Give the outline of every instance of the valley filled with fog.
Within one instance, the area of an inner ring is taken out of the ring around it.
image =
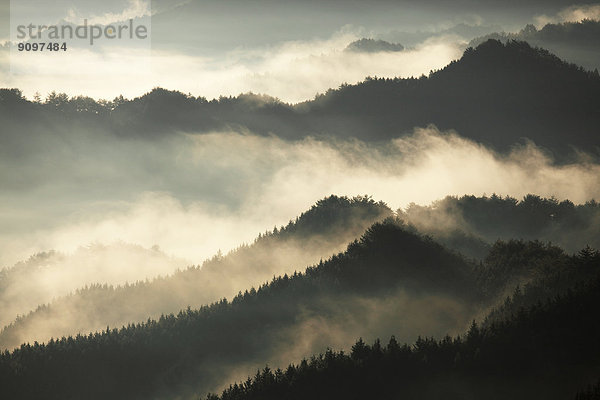
[[[600,4],[557,0],[498,6],[495,2],[380,1],[348,5],[332,0],[318,11],[307,2],[111,1],[103,5],[84,2],[44,14],[34,5],[24,9],[62,24],[147,23],[153,41],[139,48],[107,44],[75,47],[43,62],[31,51],[15,56],[13,36],[0,29],[0,369],[0,397],[19,399],[115,399],[206,400],[395,398],[596,399],[600,327],[596,317],[600,278],[600,47]],[[0,18],[14,17],[19,7],[0,3]]]

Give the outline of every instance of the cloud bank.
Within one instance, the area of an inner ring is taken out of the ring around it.
[[[54,154],[45,149],[1,162],[3,171],[12,171],[2,175],[5,191],[1,197],[0,265],[8,266],[37,252],[53,249],[68,252],[91,243],[112,243],[119,240],[148,248],[158,244],[165,253],[198,263],[220,250],[226,251],[244,242],[251,242],[258,233],[286,223],[319,199],[331,194],[354,196],[368,194],[396,209],[412,203],[426,204],[449,195],[479,195],[496,193],[520,198],[529,193],[581,203],[600,196],[600,165],[584,162],[558,166],[533,144],[518,146],[507,156],[501,156],[483,146],[463,138],[452,132],[441,132],[433,127],[416,129],[412,135],[378,146],[357,141],[329,142],[307,139],[296,142],[235,132],[221,132],[203,135],[178,135],[157,141],[93,138],[87,143],[70,142]],[[25,188],[12,176],[20,176],[33,184]]]

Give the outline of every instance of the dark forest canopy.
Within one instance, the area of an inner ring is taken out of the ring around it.
[[[461,59],[440,70],[419,78],[391,79],[367,78],[364,82],[332,89],[310,101],[294,105],[287,104],[266,95],[245,94],[212,100],[158,88],[140,97],[130,100],[120,97],[110,101],[98,101],[82,96],[71,98],[63,94],[52,93],[44,102],[30,102],[23,98],[18,90],[0,90],[0,111],[7,127],[14,125],[15,132],[24,119],[52,125],[85,126],[89,129],[101,128],[119,135],[154,136],[176,131],[200,133],[224,129],[247,129],[254,133],[277,136],[288,139],[299,139],[308,136],[346,138],[353,137],[368,141],[386,140],[411,132],[414,127],[434,124],[443,130],[454,129],[466,137],[504,151],[526,138],[562,157],[572,153],[572,146],[598,156],[598,126],[600,122],[600,75],[567,63],[545,50],[532,47],[525,42],[488,40],[477,47],[467,49]]]
[[[54,399],[83,398],[146,398],[150,396],[176,397],[179,393],[204,392],[220,384],[229,371],[257,360],[266,360],[291,345],[290,331],[300,335],[303,318],[314,315],[326,326],[338,316],[359,318],[356,298],[375,300],[394,294],[400,287],[415,295],[438,296],[442,301],[485,306],[511,286],[505,283],[527,274],[530,283],[523,290],[529,296],[514,300],[527,307],[557,296],[567,296],[568,303],[557,301],[518,315],[517,322],[501,323],[502,317],[490,319],[483,332],[491,337],[477,346],[450,341],[452,351],[438,360],[438,341],[420,340],[416,345],[432,346],[425,365],[436,367],[436,379],[443,379],[446,362],[455,363],[457,351],[465,361],[479,359],[473,368],[485,367],[484,371],[499,371],[507,365],[518,365],[529,375],[540,360],[550,363],[548,373],[553,377],[555,360],[577,363],[571,374],[580,373],[598,353],[596,347],[578,348],[584,344],[570,338],[581,330],[593,338],[598,332],[598,325],[589,308],[599,291],[579,291],[576,296],[568,294],[571,288],[598,275],[600,264],[600,254],[588,248],[573,256],[566,255],[560,248],[535,242],[514,241],[497,243],[483,264],[471,263],[428,238],[414,233],[397,220],[389,219],[371,227],[360,240],[349,244],[347,251],[307,269],[305,273],[274,278],[271,283],[241,293],[231,301],[223,300],[211,305],[162,317],[158,320],[92,334],[53,340],[45,344],[25,344],[15,351],[3,353],[0,359],[0,392],[3,397],[17,399],[40,398]],[[546,352],[560,339],[562,344],[557,352]],[[395,319],[402,321],[406,316],[401,306]],[[561,329],[543,329],[559,320]],[[505,354],[499,365],[493,364],[496,354]],[[569,388],[575,378],[570,376],[561,384]],[[435,310],[419,308],[425,316]],[[424,362],[423,354],[418,352],[417,363]],[[535,291],[543,283],[545,291]],[[575,304],[579,311],[572,312]],[[505,261],[519,260],[512,264]]]
[[[600,378],[597,383],[594,385],[588,385],[588,387],[583,390],[579,391],[574,400],[600,400]]]
[[[411,204],[404,210],[399,210],[397,214],[408,223],[412,224],[421,232],[431,234],[438,240],[468,255],[477,256],[485,253],[488,249],[481,243],[491,243],[499,239],[522,238],[520,239],[549,241],[558,245],[570,252],[575,252],[587,245],[600,249],[600,204],[593,200],[577,205],[568,200],[559,201],[554,198],[544,198],[530,194],[519,200],[511,196],[502,197],[494,194],[480,197],[469,195],[458,197],[449,196],[428,206]],[[457,241],[463,237],[463,242]]]
[[[224,391],[221,396],[209,395],[207,400],[329,399],[399,398],[440,399],[573,399],[576,390],[587,382],[590,375],[597,371],[600,348],[596,339],[600,332],[596,308],[600,298],[600,281],[596,280],[564,296],[558,296],[538,305],[522,308],[518,312],[484,327],[480,327],[474,322],[465,335],[452,338],[448,336],[440,340],[426,337],[420,338],[412,345],[400,345],[393,336],[385,346],[378,339],[370,346],[361,339],[356,342],[349,353],[329,351],[282,370],[266,367],[244,382],[234,384]],[[600,392],[597,386],[578,393],[575,400],[597,399]]]

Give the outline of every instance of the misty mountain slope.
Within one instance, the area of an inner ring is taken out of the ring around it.
[[[7,325],[19,315],[24,315],[44,304],[84,286],[97,283],[122,284],[173,273],[178,269],[186,267],[188,263],[184,260],[168,256],[158,249],[145,249],[140,246],[122,243],[106,246],[97,244],[78,249],[72,254],[64,254],[54,251],[36,254],[25,261],[18,263],[12,267],[0,270],[0,325]]]
[[[494,39],[503,41],[512,40],[526,41],[534,46],[545,48],[556,54],[563,59],[577,64],[591,70],[596,69],[600,67],[600,44],[598,40],[600,36],[600,21],[592,20],[587,19],[579,22],[552,23],[548,24],[539,29],[532,25],[527,25],[523,29],[516,33],[492,33],[473,39],[469,45],[474,47],[490,39]]]
[[[365,198],[348,199],[333,196],[319,202],[295,221],[273,235],[262,236],[251,246],[243,246],[224,258],[216,257],[201,268],[192,268],[178,273],[171,277],[124,287],[97,285],[77,291],[74,295],[57,299],[46,306],[36,308],[45,301],[27,303],[33,312],[16,320],[0,332],[0,345],[4,348],[13,348],[25,342],[44,341],[50,338],[103,329],[106,325],[119,326],[178,311],[188,306],[197,307],[223,297],[229,297],[250,286],[259,284],[276,275],[297,270],[339,250],[376,220],[390,215],[391,211],[382,204]],[[588,245],[599,249],[600,210],[594,201],[579,206],[567,201],[560,202],[531,195],[527,196],[520,202],[513,198],[464,196],[460,198],[448,197],[429,206],[410,205],[405,211],[399,210],[398,216],[421,232],[432,235],[437,241],[470,257],[483,260],[485,265],[491,265],[491,258],[499,244],[491,245],[498,239],[518,238],[555,243],[573,253]],[[495,272],[499,276],[505,275],[503,283],[483,284],[492,293],[510,283],[525,283],[534,276],[530,272],[514,275],[514,270]],[[7,324],[13,320],[15,314],[6,313]],[[505,260],[495,261],[496,266],[505,264]],[[514,246],[506,251],[521,251]],[[35,275],[27,283],[37,282]],[[536,249],[542,249],[544,245],[540,243]]]
[[[567,295],[574,290],[578,290],[583,283],[593,279],[598,275],[600,263],[600,251],[586,247],[569,259],[558,249],[548,244],[544,250],[538,242],[530,242],[528,246],[521,242],[497,243],[498,248],[490,253],[485,263],[486,268],[491,271],[481,274],[481,281],[484,285],[488,279],[501,273],[505,276],[515,276],[514,272],[508,271],[506,267],[513,268],[518,264],[528,266],[519,270],[518,274],[521,278],[521,284],[516,287],[511,295],[507,297],[490,311],[483,322],[485,326],[501,321],[519,313],[522,308],[527,308],[544,303],[549,299]],[[522,257],[527,252],[531,253],[532,249],[535,253],[543,250],[541,256],[527,257],[525,261]],[[503,247],[510,247],[518,250],[513,252]],[[507,260],[507,256],[512,259]]]
[[[224,300],[196,311],[190,309],[152,321],[88,335],[53,340],[46,344],[23,345],[15,351],[2,353],[0,361],[0,393],[15,399],[39,397],[43,393],[44,398],[145,398],[149,397],[172,398],[221,389],[225,383],[241,379],[265,364],[282,365],[330,348],[348,348],[358,336],[369,340],[394,333],[403,341],[414,341],[418,335],[429,334],[441,337],[447,333],[457,334],[496,297],[506,283],[505,274],[498,280],[493,272],[503,266],[499,264],[476,266],[428,238],[413,233],[396,220],[387,220],[370,228],[361,239],[350,244],[347,251],[291,277],[285,276],[273,279],[271,283],[238,295],[230,302]],[[539,246],[534,243],[523,245],[520,258],[523,269],[514,268],[513,276],[528,275],[529,271],[541,276],[568,269],[579,279],[576,258],[569,257],[550,246]],[[505,259],[516,253],[512,245],[499,245],[495,253],[507,252]],[[492,292],[479,284],[485,276],[487,286],[496,289]],[[593,267],[596,277],[600,266],[596,262]]]
[[[229,302],[225,300],[196,311],[189,310],[140,325],[130,325],[122,329],[52,341],[45,345],[25,345],[11,353],[7,352],[0,357],[1,395],[13,398],[35,398],[43,394],[44,398],[142,398],[159,394],[170,395],[191,390],[205,392],[244,375],[267,360],[280,364],[323,350],[327,346],[347,346],[356,336],[375,337],[383,332],[397,332],[403,337],[415,338],[421,332],[459,332],[466,326],[474,311],[470,303],[476,296],[471,264],[429,239],[418,236],[389,221],[370,228],[360,241],[352,243],[346,252],[307,270],[305,274],[276,278],[268,285],[245,292]],[[25,384],[34,380],[36,385]]]
[[[510,241],[499,241],[495,243],[477,269],[478,289],[488,298],[493,298],[505,290],[520,285],[526,285],[543,278],[557,274],[571,272],[576,278],[581,279],[586,276],[582,271],[575,271],[576,263],[574,259],[566,254],[563,249],[551,244],[546,244],[536,241],[508,240]]]
[[[565,296],[555,298],[542,305],[521,309],[518,313],[481,329],[474,323],[464,336],[452,338],[448,336],[443,339],[419,338],[414,345],[399,345],[393,336],[387,345],[382,345],[378,339],[370,346],[361,339],[356,342],[349,353],[329,351],[282,370],[266,367],[244,382],[236,383],[224,391],[221,396],[209,395],[208,400],[295,399],[362,399],[366,398],[473,399],[569,399],[574,397],[577,390],[588,383],[599,371],[600,348],[597,338],[600,333],[597,305],[600,301],[600,280],[596,279]],[[592,399],[593,390],[589,390],[581,399]]]
[[[344,249],[348,243],[360,236],[373,223],[392,215],[392,211],[384,204],[365,197],[352,198],[332,196],[321,200],[285,227],[258,237],[253,244],[241,246],[224,257],[220,255],[205,262],[202,266],[185,269],[171,275],[148,281],[113,287],[114,282],[104,282],[100,274],[95,276],[97,280],[85,281],[92,286],[84,287],[83,282],[73,295],[55,299],[44,297],[33,297],[32,300],[41,299],[38,303],[28,303],[30,313],[15,320],[15,314],[6,314],[6,318],[11,318],[5,324],[14,322],[0,331],[0,348],[14,348],[25,342],[46,341],[53,337],[59,337],[101,330],[108,326],[120,326],[158,317],[162,314],[176,313],[189,306],[196,308],[224,297],[231,298],[240,291],[252,286],[257,286],[274,277],[300,270]],[[23,277],[24,281],[14,278],[11,288],[29,287],[47,275],[33,275]],[[74,272],[69,269],[56,271],[66,277]]]
[[[473,256],[482,255],[482,246],[477,244],[476,239],[490,244],[501,238],[505,240],[516,238],[555,243],[569,252],[575,252],[588,245],[594,248],[600,248],[600,205],[594,200],[576,205],[568,200],[559,201],[553,198],[544,198],[534,195],[527,195],[521,201],[509,196],[503,197],[495,195],[478,197],[472,196],[454,197],[450,196],[426,206],[411,204],[404,210],[399,210],[398,215],[408,223],[414,226],[421,232],[430,234],[440,241],[452,247],[452,243],[445,239],[448,233],[463,232],[467,237],[471,237],[471,243],[455,243],[455,246],[465,253]]]
[[[119,136],[155,138],[181,131],[199,133],[233,129],[289,139],[312,137],[357,138],[367,141],[381,141],[411,133],[413,128],[434,124],[443,130],[453,129],[463,136],[503,151],[527,138],[562,159],[573,155],[572,146],[598,157],[598,126],[600,119],[600,76],[563,61],[545,50],[534,48],[525,42],[488,40],[475,48],[468,48],[460,59],[426,77],[402,79],[386,79],[368,78],[362,83],[332,89],[310,101],[291,106],[267,95],[244,94],[237,97],[224,97],[212,101],[158,88],[133,100],[118,98],[111,102],[96,102],[86,97],[72,98],[56,94],[41,105],[21,99],[18,93],[5,90],[0,94],[0,114],[15,133],[19,123],[35,124],[41,120],[59,129],[85,125],[91,130],[110,132]]]

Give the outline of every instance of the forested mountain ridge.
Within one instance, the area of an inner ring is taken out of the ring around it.
[[[533,48],[525,42],[510,41],[506,44],[490,39],[475,48],[468,48],[461,59],[453,62],[444,68],[419,79],[369,79],[361,84],[342,87],[305,104],[308,114],[321,119],[328,127],[322,131],[336,132],[337,117],[344,116],[343,123],[350,126],[354,123],[363,126],[362,139],[385,139],[392,132],[407,131],[413,127],[434,123],[441,129],[456,129],[462,136],[505,150],[525,137],[559,154],[560,145],[571,145],[590,150],[597,145],[597,132],[594,127],[600,117],[599,107],[600,76],[564,62],[545,50]]]
[[[511,196],[502,197],[494,194],[490,196],[468,196],[454,197],[450,196],[427,205],[410,204],[405,210],[398,210],[399,217],[417,228],[420,232],[430,234],[439,241],[451,247],[459,249],[463,254],[483,257],[489,249],[484,243],[492,243],[499,239],[513,239],[537,240],[555,243],[569,252],[576,252],[587,245],[600,249],[600,204],[593,200],[577,205],[568,200],[559,201],[553,198],[545,198],[530,194],[519,200]],[[470,240],[458,242],[460,232],[464,232]]]
[[[348,353],[329,351],[282,370],[266,367],[244,382],[233,384],[219,396],[209,395],[207,400],[296,399],[361,399],[366,398],[473,399],[569,399],[597,373],[600,348],[596,339],[600,332],[600,325],[597,316],[597,305],[600,300],[600,280],[596,279],[564,296],[558,296],[542,304],[520,309],[517,313],[482,328],[474,323],[465,335],[452,338],[448,336],[440,340],[429,338],[419,338],[414,345],[399,345],[393,336],[386,347],[377,340],[369,347],[361,338]],[[578,394],[575,399],[595,399],[598,393],[597,387]]]
[[[9,348],[26,341],[42,341],[50,337],[97,330],[107,325],[117,326],[176,311],[189,305],[196,307],[224,296],[230,296],[251,285],[270,279],[279,268],[284,272],[291,272],[343,248],[345,242],[357,237],[373,222],[392,214],[388,207],[367,198],[350,199],[333,196],[319,202],[294,222],[274,234],[262,236],[251,246],[243,246],[223,259],[217,257],[200,268],[185,270],[171,277],[121,288],[108,285],[93,285],[87,289],[78,290],[75,295],[60,299],[47,306],[43,306],[31,314],[20,318],[0,334],[2,347]],[[567,201],[560,202],[531,195],[520,201],[510,197],[502,198],[494,195],[490,197],[465,196],[460,198],[448,197],[429,206],[410,205],[405,211],[399,209],[398,214],[404,221],[415,226],[419,232],[430,234],[438,241],[471,257],[482,258],[488,253],[491,243],[498,239],[521,238],[529,240],[537,239],[556,243],[572,252],[588,245],[599,248],[596,220],[600,220],[600,210],[594,201],[579,206]],[[77,318],[66,321],[62,316],[65,310]],[[106,304],[138,304],[124,309]],[[9,269],[3,272],[8,279],[13,271]],[[197,292],[196,288],[207,286],[209,290]],[[175,292],[175,296],[162,296],[170,291]],[[312,257],[306,249],[318,252]],[[92,313],[91,309],[104,311]],[[334,244],[329,238],[336,238]]]
[[[503,151],[526,138],[562,157],[572,154],[572,146],[598,156],[597,129],[600,119],[600,75],[564,62],[547,51],[532,47],[525,42],[488,40],[477,47],[467,49],[461,59],[426,77],[401,79],[368,78],[363,82],[330,90],[310,101],[294,105],[286,104],[266,95],[246,94],[209,101],[203,98],[157,88],[151,92],[132,100],[117,98],[111,102],[100,102],[84,97],[69,98],[65,95],[53,94],[42,104],[32,103],[22,99],[18,91],[3,90],[0,94],[0,112],[8,127],[28,119],[59,128],[65,124],[74,129],[81,126],[127,136],[162,136],[175,131],[198,133],[220,130],[248,130],[254,133],[292,139],[300,139],[308,136],[362,139],[368,141],[378,141],[398,137],[411,132],[415,127],[433,124],[444,130],[454,129],[461,135]]]
[[[373,330],[376,326],[405,325],[402,321],[389,321],[388,313],[406,312],[405,318],[426,303],[417,299],[438,296],[442,303],[453,304],[449,309],[430,310],[432,320],[440,319],[445,325],[466,324],[466,317],[452,314],[465,310],[453,297],[459,295],[473,296],[458,288],[464,285],[472,287],[469,271],[472,267],[459,256],[449,252],[430,240],[408,232],[394,222],[389,222],[371,227],[360,241],[352,243],[346,252],[307,270],[304,274],[276,278],[270,284],[240,294],[230,302],[224,300],[196,311],[189,310],[145,323],[74,338],[53,340],[46,344],[25,345],[0,357],[1,394],[13,398],[91,398],[142,398],[152,395],[185,392],[190,387],[210,390],[226,382],[232,370],[260,360],[285,358],[283,347],[292,352],[298,346],[301,354],[308,340],[309,348],[325,346],[336,339],[343,342],[343,332]],[[423,329],[424,321],[415,321],[404,329]],[[372,305],[377,305],[380,315],[373,315]],[[26,385],[32,379],[37,380],[37,385]],[[311,328],[302,334],[304,323]],[[402,298],[416,298],[414,303]],[[445,332],[451,326],[445,326],[440,329]],[[129,375],[136,370],[135,380]]]
[[[487,315],[483,321],[483,326],[488,326],[496,322],[504,320],[520,313],[522,309],[538,306],[553,298],[567,295],[580,289],[585,282],[592,281],[597,277],[600,264],[600,251],[586,247],[573,256],[568,258],[560,249],[550,245],[541,246],[539,242],[529,242],[529,246],[522,242],[500,242],[495,245],[496,249],[492,250],[484,262],[488,271],[481,274],[481,284],[485,289],[485,284],[489,277],[495,278],[493,286],[499,287],[498,282],[506,282],[506,277],[517,276],[530,279],[521,279],[521,285],[516,286],[512,294],[493,308]]]
[[[367,197],[348,197],[330,196],[321,200],[286,226],[258,236],[254,243],[242,246],[224,256],[218,255],[198,266],[184,269],[169,276],[120,286],[95,284],[79,289],[69,296],[59,298],[18,319],[0,331],[0,348],[10,349],[26,342],[45,341],[51,338],[100,330],[107,326],[120,326],[153,318],[157,318],[162,314],[176,313],[180,310],[189,307],[197,308],[225,297],[230,298],[242,290],[262,284],[273,277],[302,270],[307,266],[341,251],[352,241],[359,237],[374,223],[392,215],[391,209],[381,202],[376,202]],[[11,278],[10,269],[4,274]]]
[[[569,257],[552,246],[533,243],[497,244],[493,260],[518,256],[523,269],[504,270],[502,275],[495,274],[503,265],[499,263],[472,264],[428,238],[414,233],[397,220],[388,220],[370,228],[360,240],[349,245],[347,251],[308,269],[306,273],[276,278],[269,284],[240,294],[230,302],[224,300],[196,311],[188,310],[153,321],[74,338],[64,338],[44,344],[23,345],[13,352],[5,352],[0,358],[0,390],[9,398],[62,398],[146,398],[150,396],[175,397],[187,393],[205,393],[242,377],[243,373],[267,362],[271,365],[286,365],[292,360],[329,348],[347,347],[350,337],[374,337],[401,332],[401,337],[416,337],[418,333],[442,336],[447,332],[461,332],[481,308],[503,291],[510,275],[552,276],[561,271],[573,271],[573,283],[598,273],[598,257],[594,258],[588,274],[578,275],[579,257]],[[563,310],[549,307],[551,313]],[[559,288],[549,296],[561,293]]]
[[[239,291],[269,280],[274,276],[303,270],[305,266],[344,249],[347,243],[360,236],[372,223],[392,215],[392,211],[384,204],[365,197],[350,198],[331,196],[317,202],[311,209],[281,229],[259,236],[253,244],[242,246],[226,256],[215,257],[201,266],[188,268],[169,276],[143,282],[132,283],[122,286],[95,284],[80,288],[71,295],[59,297],[18,318],[0,331],[0,348],[11,349],[25,342],[44,341],[50,338],[103,329],[106,325],[120,326],[176,312],[189,306],[196,308],[223,297],[230,298]],[[489,197],[466,196],[459,198],[449,197],[427,206],[410,205],[406,210],[399,210],[396,215],[421,233],[428,234],[447,247],[470,257],[483,260],[494,252],[493,243],[497,240],[515,238],[555,243],[571,252],[576,252],[588,245],[599,249],[600,206],[592,201],[581,205],[528,195],[521,200],[493,195]],[[10,277],[11,269],[5,271],[6,278]],[[519,280],[528,279],[524,274]]]

